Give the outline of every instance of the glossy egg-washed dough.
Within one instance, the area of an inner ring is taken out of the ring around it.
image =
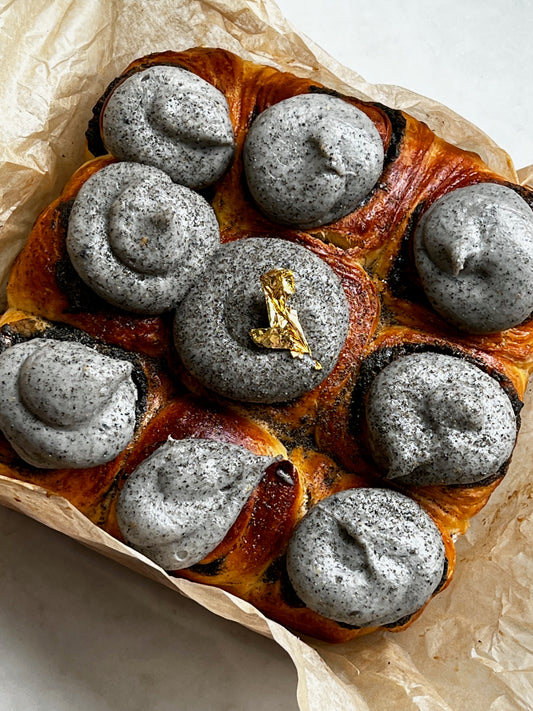
[[[454,572],[455,552],[452,537],[463,532],[504,476],[506,467],[489,480],[469,486],[397,486],[385,483],[371,457],[364,417],[365,396],[375,375],[397,356],[427,350],[451,354],[475,364],[497,379],[511,399],[517,419],[533,362],[533,320],[496,334],[468,335],[452,327],[436,314],[425,297],[412,259],[412,238],[418,215],[441,196],[456,188],[487,181],[511,186],[533,207],[533,193],[492,173],[476,154],[460,150],[435,135],[426,125],[400,111],[342,96],[372,119],[385,145],[385,166],[378,183],[359,208],[334,223],[304,232],[269,221],[252,202],[243,177],[242,148],[251,121],[270,105],[297,94],[333,92],[309,80],[251,63],[221,49],[193,49],[180,53],[164,52],[134,61],[98,101],[87,133],[88,147],[94,157],[71,177],[59,198],[43,211],[13,268],[8,287],[8,311],[3,315],[0,342],[2,348],[37,336],[88,343],[101,352],[130,360],[139,394],[135,436],[126,450],[109,463],[90,469],[40,471],[24,463],[0,435],[0,474],[39,485],[68,499],[93,522],[123,541],[115,511],[117,495],[129,474],[159,446],[171,438],[201,437],[244,446],[256,454],[283,457],[283,463],[267,471],[223,541],[199,563],[178,573],[188,579],[218,586],[253,603],[266,614],[297,631],[330,641],[345,641],[374,628],[354,629],[328,619],[302,605],[288,580],[284,560],[292,530],[314,503],[336,492],[359,486],[392,486],[414,498],[432,516],[444,539],[448,571],[437,592],[448,584]],[[224,176],[202,193],[216,211],[223,243],[250,236],[281,238],[305,246],[327,262],[340,279],[350,307],[349,335],[334,370],[319,386],[288,404],[261,405],[230,402],[208,391],[182,368],[172,344],[172,314],[143,317],[108,305],[86,287],[72,267],[65,248],[69,212],[78,190],[91,175],[116,159],[105,154],[99,127],[100,112],[110,90],[122,78],[158,63],[186,67],[219,89],[227,98],[236,139],[236,156]],[[419,612],[391,626],[398,630],[411,622]],[[280,465],[289,475],[280,478]]]

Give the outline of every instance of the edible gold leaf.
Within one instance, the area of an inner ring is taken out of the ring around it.
[[[291,270],[283,269],[273,269],[259,277],[265,297],[269,322],[269,327],[252,329],[250,335],[255,343],[260,346],[273,349],[288,349],[293,357],[302,358],[306,354],[312,357],[311,351],[298,318],[297,310],[288,305],[288,300],[295,292],[294,274]],[[318,361],[314,360],[314,368],[321,371],[322,367]]]

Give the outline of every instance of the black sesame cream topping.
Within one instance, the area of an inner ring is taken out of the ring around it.
[[[345,624],[366,627],[393,623],[417,611],[424,605],[441,582],[445,561],[444,545],[440,532],[427,513],[412,499],[395,491],[376,488],[358,488],[337,493],[319,502],[299,523],[290,541],[287,558],[287,568],[290,580],[298,595],[308,607],[326,617]]]
[[[346,297],[338,277],[326,263],[306,248],[274,238],[251,238],[222,245],[210,262],[202,278],[191,289],[176,311],[175,326],[175,344],[185,366],[205,386],[228,398],[250,402],[282,402],[291,400],[319,385],[334,367],[347,336],[349,316]],[[272,269],[287,269],[294,273],[295,290],[290,302],[296,309],[313,357],[306,354],[301,359],[292,357],[289,350],[266,349],[256,345],[250,336],[251,329],[269,325],[260,276]],[[319,371],[314,367],[315,359],[323,366]]]
[[[134,163],[113,163],[93,174],[82,187],[75,200],[69,217],[67,249],[76,271],[92,290],[111,304],[137,313],[156,314],[173,308],[182,298],[204,268],[204,262],[219,243],[219,228],[214,212],[204,198],[190,189],[173,183],[167,175],[158,169]]]
[[[333,222],[353,211],[375,186],[382,171],[384,159],[384,149],[380,135],[372,121],[361,111],[342,99],[322,94],[305,94],[289,98],[271,106],[258,116],[252,124],[247,135],[243,153],[244,167],[248,186],[259,208],[274,221],[303,228],[311,228]]]
[[[37,338],[8,348],[0,356],[0,427],[19,456],[31,465],[42,468],[81,468],[97,466],[113,459],[127,446],[134,433],[137,390],[131,378],[132,368],[131,363],[101,355],[91,348],[78,343]]]
[[[374,458],[387,478],[406,484],[422,485],[427,484],[461,485],[481,481],[496,473],[511,455],[516,437],[516,419],[510,399],[496,380],[476,366],[459,358],[432,352],[424,352],[401,357],[389,364],[377,375],[369,391],[366,408],[370,444]]]
[[[105,104],[101,119],[103,138],[107,150],[121,160],[138,162],[162,169],[176,182],[197,190],[215,182],[227,169],[234,153],[234,135],[227,101],[224,95],[208,82],[181,67],[163,65],[152,67],[132,75],[118,85]]]
[[[422,217],[415,234],[415,254],[416,264],[425,293],[435,309],[445,319],[462,330],[474,333],[486,333],[504,330],[519,324],[533,315],[533,211],[523,198],[510,188],[497,184],[483,183],[454,190],[437,200]]]
[[[170,438],[132,472],[120,494],[117,509],[118,524],[127,542],[166,570],[177,570],[198,563],[221,542],[237,518],[243,506],[264,475],[267,468],[276,461],[275,457],[257,455],[243,447],[222,442],[200,439],[174,440]]]

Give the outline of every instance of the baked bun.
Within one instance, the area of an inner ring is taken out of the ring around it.
[[[24,461],[5,425],[0,450],[2,474],[38,484],[67,498],[98,525],[155,561],[170,573],[232,592],[292,629],[329,641],[346,641],[377,628],[403,629],[449,581],[455,568],[454,537],[464,531],[505,475],[520,424],[520,408],[533,362],[532,192],[493,173],[478,156],[451,145],[406,113],[338,94],[312,81],[242,60],[226,50],[203,49],[153,54],[133,62],[98,100],[86,136],[93,158],[74,174],[57,200],[41,214],[11,273],[0,342],[5,353],[41,341],[74,341],[102,356],[128,363],[136,390],[135,424],[109,461],[64,470]],[[42,360],[22,396],[34,416],[42,397]],[[129,122],[146,138],[135,147],[129,139]],[[63,417],[49,397],[44,419]],[[506,257],[495,261],[490,255],[495,243]],[[484,298],[500,283],[501,300]],[[64,408],[77,413],[75,396]],[[79,356],[66,369],[77,373]]]

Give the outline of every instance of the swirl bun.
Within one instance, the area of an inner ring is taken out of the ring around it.
[[[415,233],[415,251],[416,263],[423,287],[434,308],[450,323],[468,332],[487,333],[507,329],[522,322],[533,314],[533,211],[517,192],[503,185],[484,183],[454,190],[437,200],[423,216]]]
[[[401,357],[389,364],[377,375],[370,389],[366,409],[370,443],[374,458],[389,478],[405,484],[425,485],[430,484],[462,485],[481,481],[497,473],[511,456],[517,433],[516,419],[510,399],[496,380],[476,366],[456,357],[430,352],[425,352]]]
[[[117,518],[120,529],[128,543],[167,570],[178,570],[198,563],[220,543],[236,520],[246,501],[276,458],[257,455],[241,446],[204,439],[192,439],[174,440],[170,438],[132,472],[121,492],[117,505]]]
[[[394,623],[418,610],[426,603],[442,580],[445,562],[445,550],[440,532],[427,513],[413,500],[396,491],[374,488],[359,488],[338,493],[322,500],[302,519],[295,531],[289,545],[287,557],[287,571],[295,590],[308,607],[331,619],[350,625],[370,627]]]
[[[138,313],[157,314],[172,308],[180,301],[203,268],[203,263],[219,243],[219,230],[215,214],[204,198],[190,189],[173,183],[167,175],[158,169],[134,163],[113,163],[93,174],[80,189],[72,208],[68,224],[67,249],[72,262],[79,275],[98,295],[115,306]]]
[[[134,74],[118,85],[106,102],[101,119],[104,144],[111,154],[122,160],[139,162],[162,169],[176,182],[194,189],[205,187],[215,182],[227,169],[234,153],[234,137],[227,100],[223,94],[205,80],[182,68],[173,66],[156,66]]]
[[[209,264],[203,277],[190,291],[177,309],[175,323],[175,344],[186,368],[205,386],[226,397],[242,401],[267,403],[289,401],[316,387],[332,370],[347,337],[349,316],[346,298],[338,277],[326,263],[310,251],[295,244],[272,238],[251,238],[221,246]],[[256,346],[249,334],[254,327],[265,325],[266,312],[260,277],[271,269],[287,269],[293,271],[296,285],[293,301],[312,353],[322,366],[322,370],[316,370],[310,357],[294,358],[288,350],[273,350]]]
[[[101,355],[91,348],[77,343],[38,338],[8,348],[0,356],[0,427],[19,456],[33,466],[44,468],[77,468],[92,467],[111,461],[128,445],[134,433],[137,390],[131,377],[132,367],[130,363]]]
[[[370,193],[382,172],[384,157],[383,143],[375,125],[363,112],[339,98],[317,94],[303,94],[281,101],[261,113],[251,126],[247,135],[243,156],[247,183],[254,199],[262,211],[274,221],[308,229],[335,221],[349,213]]]

